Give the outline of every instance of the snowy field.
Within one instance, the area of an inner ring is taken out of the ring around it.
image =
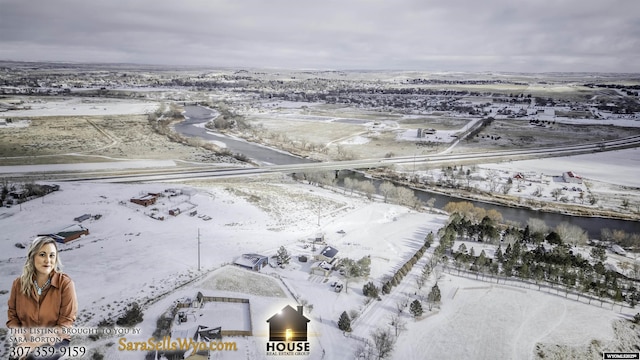
[[[6,166],[0,166],[0,174],[7,173],[30,173],[37,172],[60,171],[76,171],[99,170],[115,170],[141,168],[176,167],[175,161],[171,160],[126,160],[124,161],[113,161],[98,163],[57,164],[53,165],[49,164],[43,165],[28,165]]]
[[[506,170],[512,172],[518,171],[525,172],[535,172],[541,174],[560,176],[564,172],[569,171],[573,171],[585,178],[613,184],[635,187],[640,187],[640,148],[629,149],[596,153],[566,157],[531,160],[516,161],[505,163],[487,165],[482,167]]]
[[[310,320],[311,359],[352,359],[354,350],[376,328],[387,326],[399,300],[419,297],[437,281],[442,291],[442,305],[417,320],[410,318],[406,310],[402,315],[407,329],[401,332],[392,359],[459,358],[496,359],[511,358],[534,358],[537,343],[585,347],[595,338],[604,345],[613,338],[612,322],[628,315],[629,309],[618,311],[568,300],[553,294],[477,281],[441,273],[434,273],[421,291],[416,288],[415,277],[431,255],[427,253],[392,293],[367,304],[361,290],[365,279],[348,281],[345,291],[338,293],[328,284],[335,280],[344,281],[339,274],[331,273],[326,277],[309,273],[314,262],[299,263],[297,255],[314,255],[306,244],[319,232],[323,232],[327,243],[339,249],[339,256],[355,259],[371,255],[371,281],[378,284],[411,257],[430,231],[436,232],[446,221],[446,216],[415,212],[403,207],[375,202],[289,181],[283,177],[271,177],[256,181],[183,185],[149,184],[121,185],[85,183],[61,183],[61,190],[43,198],[0,210],[0,274],[0,289],[8,290],[24,263],[25,249],[17,248],[16,243],[27,245],[39,232],[72,224],[74,218],[83,214],[103,215],[82,223],[91,231],[88,236],[59,246],[65,269],[75,281],[80,308],[77,326],[94,326],[102,319],[117,319],[128,303],[135,301],[143,306],[144,314],[139,341],[146,341],[154,331],[157,319],[177,301],[192,298],[200,291],[205,295],[250,299],[253,337],[224,339],[237,342],[239,351],[222,355],[226,359],[274,359],[264,355],[268,329],[266,320],[286,305],[297,306],[296,298],[314,305],[304,313]],[[226,265],[245,252],[273,256],[280,246],[285,246],[292,255],[291,263],[283,269],[267,267],[259,274]],[[106,359],[143,359],[143,352],[119,352],[116,346],[107,346],[109,339],[96,342],[78,339],[91,348],[104,354]],[[358,315],[353,324],[353,337],[346,337],[337,328],[337,318],[344,311]],[[131,203],[129,199],[150,192],[179,195],[161,197],[155,205],[147,208]],[[167,215],[168,210],[188,201],[196,205],[197,217],[184,214],[175,217]],[[6,313],[7,292],[0,295],[0,311]],[[155,214],[165,213],[165,221],[151,219],[152,207]]]
[[[0,113],[3,118],[43,116],[76,116],[85,115],[89,116],[96,115],[118,115],[141,114],[151,113],[158,108],[159,103],[148,101],[120,100],[116,99],[94,98],[85,99],[77,97],[50,99],[41,99],[24,97],[22,102],[19,106],[23,109],[10,110]]]

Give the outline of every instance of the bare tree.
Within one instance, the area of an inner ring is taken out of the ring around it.
[[[417,199],[413,190],[406,188],[402,187],[396,189],[396,196],[399,204],[407,206],[415,207],[416,201]]]
[[[489,189],[491,192],[495,192],[497,188],[498,184],[499,176],[497,171],[495,170],[491,170],[487,171],[487,179],[489,183]]]
[[[372,199],[376,189],[372,182],[368,181],[362,181],[358,183],[358,189],[364,193],[368,199]]]
[[[395,196],[396,188],[394,184],[388,181],[384,181],[379,187],[379,190],[384,199],[385,204],[387,202],[389,197],[393,197]]]
[[[389,317],[391,327],[394,329],[395,335],[397,338],[401,332],[405,330],[406,330],[406,323],[401,317],[399,314],[391,314]]]
[[[566,222],[562,222],[556,226],[555,232],[559,235],[563,242],[572,244],[573,246],[584,245],[588,242],[588,235],[586,231],[579,227],[575,225],[570,224]]]
[[[545,234],[549,232],[549,227],[544,220],[536,218],[529,218],[528,222],[527,220],[527,225],[528,225],[532,234],[535,233],[540,233]]]
[[[356,180],[346,177],[347,178],[344,178],[344,188],[350,190],[350,194],[353,194],[353,191],[356,185]]]
[[[391,333],[389,329],[383,329],[379,328],[371,333],[373,340],[375,350],[377,355],[377,359],[384,359],[390,356],[393,350],[394,345],[396,340],[395,336]]]
[[[372,360],[376,359],[375,352],[375,350],[371,343],[371,342],[368,341],[363,343],[359,343],[359,344],[354,351],[354,358],[357,359],[368,360]]]

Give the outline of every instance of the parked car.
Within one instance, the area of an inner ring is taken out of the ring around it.
[[[343,288],[343,284],[341,283],[337,283],[339,284],[336,284],[334,289],[336,293],[337,292],[341,292]]]

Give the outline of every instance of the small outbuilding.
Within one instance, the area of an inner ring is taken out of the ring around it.
[[[91,218],[91,214],[84,214],[82,215],[75,218],[74,217],[74,221],[78,222],[82,222]]]

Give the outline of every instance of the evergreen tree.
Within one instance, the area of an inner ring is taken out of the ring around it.
[[[288,264],[291,257],[290,256],[288,252],[284,246],[281,246],[277,252],[276,257],[279,264],[279,265],[283,265]]]
[[[504,261],[504,257],[502,252],[501,245],[499,245],[495,253],[495,257],[496,259],[499,263],[503,263]]]
[[[352,331],[351,326],[351,320],[349,316],[346,311],[343,311],[343,312],[340,317],[338,323],[338,328],[343,331],[348,332]]]
[[[372,283],[374,282],[367,282],[363,287],[363,294],[368,297],[373,298],[377,298],[378,296],[379,291],[377,287]]]
[[[434,239],[434,235],[432,231],[430,231],[430,233],[426,236],[425,241],[426,248],[429,248],[433,243]]]
[[[507,246],[504,252],[504,258],[507,260],[511,259],[512,249],[511,244],[507,244]]]
[[[522,241],[526,243],[531,241],[531,237],[529,225],[526,225],[526,226],[523,232],[522,237]]]
[[[485,251],[483,249],[480,254],[476,262],[477,267],[481,270],[485,269],[484,268],[488,263],[488,262]]]
[[[368,277],[370,273],[370,267],[371,261],[370,256],[365,256],[356,262],[358,263],[356,263],[359,269],[359,276],[361,276]]]
[[[552,231],[547,235],[545,239],[549,244],[556,245],[560,245],[562,244],[562,240],[560,236],[556,232]]]
[[[461,243],[458,248],[458,252],[462,254],[466,254],[467,250],[466,245],[463,243]]]
[[[417,318],[423,314],[423,309],[421,304],[419,300],[415,299],[410,305],[410,312],[413,316]]]
[[[441,293],[437,283],[432,287],[431,291],[428,296],[428,299],[434,303],[439,303],[441,300]]]
[[[389,294],[391,290],[391,286],[392,287],[389,281],[388,281],[383,284],[381,291],[384,294]]]
[[[521,246],[519,242],[517,241],[516,241],[511,249],[511,252],[510,257],[513,261],[514,263],[518,263],[521,253]]]

